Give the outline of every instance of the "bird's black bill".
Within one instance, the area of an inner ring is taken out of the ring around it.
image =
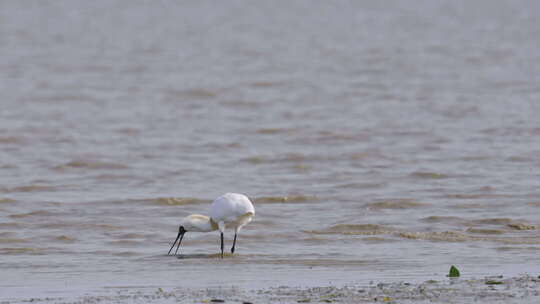
[[[184,235],[184,233],[182,233],[176,249],[175,254],[176,256],[177,254],[177,253],[179,249],[181,243]]]
[[[183,237],[184,233],[185,232],[180,231],[177,236],[175,240],[168,253],[168,256],[172,250],[179,239],[180,239],[180,242],[178,242],[178,246],[176,251],[178,251],[178,247],[180,246],[180,243]]]

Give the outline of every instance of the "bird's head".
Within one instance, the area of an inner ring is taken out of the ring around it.
[[[172,250],[174,246],[177,242],[178,240],[178,245],[175,254],[177,253],[183,238],[184,234],[187,232],[183,225],[180,225],[179,228],[178,234],[175,240],[168,253],[168,256]]]
[[[179,227],[179,233],[183,234],[188,231],[183,227],[185,226],[181,225]]]
[[[189,231],[190,232],[208,232],[213,231],[218,229],[218,225],[214,222],[207,216],[196,214],[192,214],[182,219],[180,223],[178,234],[175,241],[170,249],[168,255],[172,250],[172,249],[178,240],[178,244],[176,252],[178,252],[179,247],[185,233]]]

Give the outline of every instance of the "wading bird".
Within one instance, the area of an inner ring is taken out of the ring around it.
[[[178,244],[175,253],[176,256],[185,232],[209,232],[219,230],[221,235],[221,258],[223,258],[224,246],[224,232],[226,227],[234,227],[235,231],[234,240],[231,249],[231,253],[234,253],[237,236],[242,227],[250,222],[255,213],[254,207],[248,197],[242,194],[232,193],[226,193],[213,201],[211,205],[210,217],[204,215],[194,214],[188,216],[182,219],[177,236],[167,255],[169,255],[177,242]]]

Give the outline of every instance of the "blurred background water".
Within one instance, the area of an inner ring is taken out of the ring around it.
[[[350,284],[375,279],[422,280],[434,275],[442,277],[452,263],[468,274],[512,274],[539,271],[540,235],[539,231],[540,97],[540,4],[536,1],[230,1],[0,1],[0,287],[4,296],[51,294],[117,285],[250,286]],[[221,261],[211,254],[219,252],[218,234],[187,234],[182,259],[164,256],[175,237],[180,217],[193,213],[207,213],[211,199],[230,191],[244,193],[253,199],[258,214],[239,236],[238,255]]]

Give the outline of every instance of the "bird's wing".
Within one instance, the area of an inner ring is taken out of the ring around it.
[[[213,201],[210,212],[210,216],[216,221],[234,221],[239,217],[245,215],[246,213],[250,213],[254,215],[255,211],[253,206],[249,200],[246,196],[241,194],[227,193]]]
[[[229,213],[230,215],[230,210],[233,210],[233,205],[232,205],[230,200],[229,200],[224,196],[220,196],[212,202],[210,212],[210,217],[216,221],[224,220],[224,216],[225,218]]]

